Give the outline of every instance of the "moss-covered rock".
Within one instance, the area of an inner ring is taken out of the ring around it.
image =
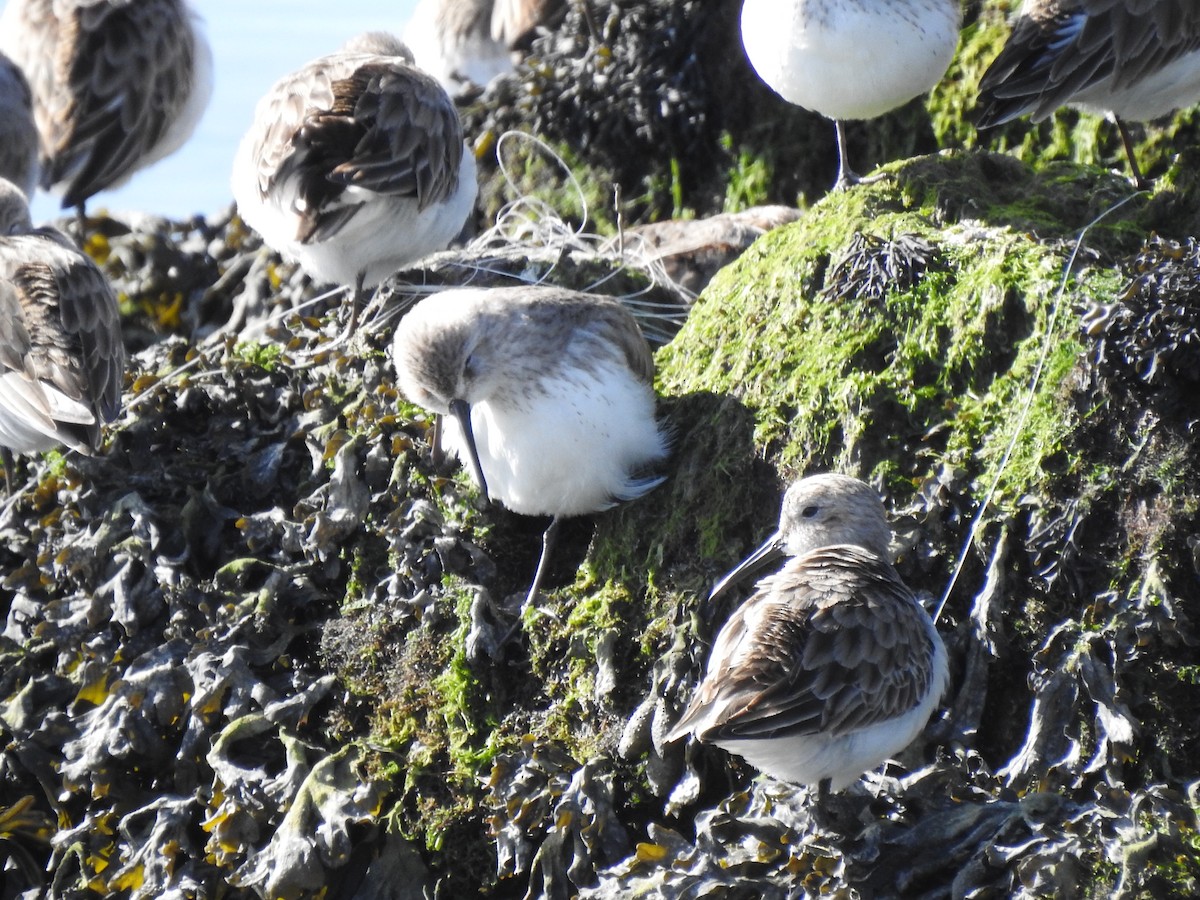
[[[721,612],[691,607],[707,579],[771,529],[777,512],[775,481],[829,468],[870,478],[899,513],[900,567],[912,586],[942,597],[961,551],[964,565],[940,622],[955,659],[950,715],[930,730],[961,755],[934,765],[949,792],[976,791],[971,817],[999,815],[1008,787],[1060,793],[1037,801],[1045,835],[1066,827],[1071,840],[1030,843],[1023,866],[1058,852],[1097,880],[1094,891],[1140,878],[1132,865],[1109,872],[1102,861],[1135,850],[1107,833],[1104,820],[1128,815],[1130,796],[1158,811],[1130,832],[1165,849],[1154,864],[1164,871],[1195,836],[1195,810],[1150,787],[1165,779],[1180,792],[1200,760],[1181,720],[1152,697],[1174,693],[1178,678],[1143,676],[1139,670],[1170,671],[1180,633],[1197,638],[1185,609],[1196,590],[1190,543],[1200,489],[1186,451],[1195,414],[1169,401],[1148,432],[1145,409],[1110,378],[1097,375],[1096,326],[1126,292],[1147,227],[1175,197],[1168,178],[1155,198],[1136,197],[1121,177],[1063,162],[1038,173],[1007,157],[975,153],[934,156],[889,166],[880,180],[821,200],[800,222],[772,231],[708,287],[679,336],[657,354],[668,419],[681,431],[674,476],[651,502],[638,503],[601,521],[589,571],[628,586],[632,578],[647,586],[647,612],[634,613],[633,633],[653,636],[641,659],[654,661],[649,688],[632,721],[669,722],[671,705],[705,653],[695,645],[719,625]],[[779,847],[811,847],[803,833],[780,833],[757,876],[732,880],[744,889],[783,890],[799,869],[833,887],[910,878],[946,886],[990,844],[954,837],[957,856],[921,860],[860,856],[861,844],[837,843],[835,873],[813,855]],[[696,844],[661,837],[663,820],[650,813],[653,845],[607,874],[595,896],[650,888],[673,897],[712,883],[727,851],[708,844],[715,821],[702,811],[694,824]],[[712,759],[698,787],[685,770],[678,784],[654,770],[678,765],[677,756],[648,737],[633,743],[648,793],[670,794],[669,812],[685,797],[712,803]],[[1122,315],[1120,330],[1142,321],[1160,338],[1139,337],[1180,366],[1193,332],[1168,314],[1189,291]],[[916,841],[947,808],[918,789],[896,795],[909,809],[888,841]],[[723,812],[732,833],[758,834],[752,807]],[[1147,272],[1189,255],[1166,246],[1139,259]],[[974,883],[1010,892],[1019,884],[1014,867]],[[1198,873],[1185,865],[1171,891],[1186,893]],[[1068,877],[1043,870],[1047,890]],[[1174,269],[1154,283],[1181,285]],[[642,560],[641,573],[618,561]],[[1169,385],[1189,375],[1161,375]]]

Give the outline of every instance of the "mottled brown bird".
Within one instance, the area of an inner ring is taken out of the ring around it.
[[[820,474],[797,481],[785,494],[778,531],[714,588],[711,599],[780,558],[789,557],[780,571],[759,581],[755,591],[722,628],[712,648],[707,671],[686,711],[666,738],[671,741],[690,734],[741,756],[766,774],[786,781],[840,790],[908,745],[922,730],[947,687],[947,652],[930,618],[888,560],[889,529],[879,495],[862,481],[839,474]]]
[[[63,208],[76,208],[82,221],[86,201],[95,194],[123,183],[135,172],[173,153],[187,141],[206,108],[212,89],[212,55],[197,18],[183,0],[7,0],[0,22],[0,48],[22,68],[32,89],[36,122],[41,140],[41,187],[62,195]]]
[[[232,186],[240,215],[268,244],[321,281],[354,286],[353,310],[357,311],[363,288],[375,285],[405,265],[446,247],[461,231],[472,208],[477,190],[474,155],[465,147],[458,113],[443,87],[414,66],[408,49],[391,34],[369,33],[354,38],[335,53],[320,58],[278,81],[258,104],[255,117],[235,156]]]
[[[12,468],[12,453],[35,453],[61,444],[88,455],[100,448],[101,422],[113,419],[119,411],[125,359],[115,295],[102,272],[61,233],[51,228],[33,228],[24,194],[8,181],[0,180],[0,450],[7,479]]]

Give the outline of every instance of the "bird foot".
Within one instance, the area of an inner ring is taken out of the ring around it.
[[[535,596],[532,592],[521,605],[510,628],[498,642],[497,647],[501,649],[509,643],[521,628],[527,613],[531,610],[535,617],[547,618],[555,622],[561,622],[561,617],[551,611],[537,605]]]
[[[844,171],[839,173],[839,176],[832,189],[833,192],[845,190],[855,185],[862,184],[873,184],[883,180],[887,177],[887,173],[879,173],[868,176],[862,176],[852,171]]]

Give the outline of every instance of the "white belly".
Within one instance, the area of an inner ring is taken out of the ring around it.
[[[1078,93],[1071,104],[1094,114],[1105,115],[1111,112],[1119,118],[1135,121],[1149,121],[1169,114],[1178,109],[1191,106],[1200,101],[1200,51],[1195,51],[1178,59],[1156,72],[1128,86],[1114,90],[1109,80]]]
[[[504,45],[490,37],[490,3],[481,11],[488,14],[479,21],[466,23],[439,20],[438,10],[443,0],[422,0],[416,7],[404,31],[403,40],[412,52],[416,66],[434,78],[452,95],[462,89],[464,80],[485,87],[495,76],[514,70],[513,57]]]
[[[845,0],[745,0],[741,18],[742,37],[747,56],[760,77],[785,100],[838,120],[875,118],[930,90],[946,72],[957,45],[960,10],[956,3],[945,0]]]
[[[534,391],[520,407],[483,400],[472,405],[472,425],[482,468],[491,497],[515,512],[531,515],[578,515],[599,511],[619,501],[638,497],[663,479],[654,477],[637,477],[634,472],[667,456],[666,442],[654,419],[655,399],[651,387],[635,380],[625,369],[614,365],[600,369],[597,378],[547,379],[541,383],[545,393]],[[453,418],[445,421],[447,445],[463,460],[468,459],[461,432]]]

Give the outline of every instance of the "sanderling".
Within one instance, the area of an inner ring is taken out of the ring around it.
[[[539,28],[544,28],[561,19],[566,14],[567,0],[495,0],[491,21],[491,33],[493,38],[511,50],[527,50]],[[586,0],[582,5],[585,16],[592,18]]]
[[[0,176],[21,188],[27,197],[31,198],[38,182],[38,134],[33,118],[32,95],[27,81],[21,69],[6,56],[0,53]]]
[[[403,34],[404,43],[411,49],[416,66],[435,78],[449,93],[457,95],[473,85],[486,86],[495,76],[513,70],[513,58],[508,45],[492,35],[493,0],[419,0]]]
[[[278,81],[256,107],[255,119],[235,155],[232,186],[240,215],[270,245],[321,281],[353,286],[351,328],[364,292],[407,264],[447,247],[463,228],[477,193],[474,156],[464,144],[462,128],[452,100],[435,80],[412,65],[411,53],[395,36],[382,33],[366,33],[353,39],[335,53],[318,59]]]
[[[98,192],[122,184],[136,171],[173,153],[189,138],[209,101],[212,85],[212,55],[197,18],[182,0],[9,0],[0,19],[0,49],[21,66],[32,88],[36,121],[41,139],[41,186],[62,195],[62,208],[76,208],[82,223],[86,201]]]
[[[125,359],[115,295],[101,271],[62,234],[51,228],[33,229],[25,196],[14,184],[0,179],[0,450],[7,478],[12,469],[12,452],[35,453],[62,444],[87,455],[99,448],[101,420],[110,420],[119,412]]]
[[[1192,0],[1025,0],[1008,40],[980,81],[978,128],[1000,125],[1028,113],[1035,122],[1045,119],[1060,106],[1071,105],[1093,114],[1111,116],[1118,126],[1135,182],[1144,185],[1125,120],[1147,122],[1200,101],[1200,5]]]
[[[759,581],[754,594],[729,618],[714,643],[706,672],[689,706],[666,739],[674,740],[688,734],[742,756],[764,773],[787,781],[839,790],[908,745],[923,728],[947,686],[948,674],[946,651],[932,621],[889,562],[890,531],[879,495],[865,483],[845,475],[821,474],[796,481],[784,495],[779,530],[713,589],[713,597],[783,556],[790,557],[779,572]]]
[[[851,169],[847,155],[843,121],[875,118],[934,88],[948,68],[957,45],[962,9],[956,0],[745,0],[741,18],[742,40],[750,62],[763,81],[786,100],[834,119],[839,157],[839,172],[835,189],[861,180]]]
[[[649,471],[668,454],[668,439],[656,421],[652,354],[632,314],[616,300],[553,287],[520,286],[490,289],[451,289],[424,299],[405,315],[396,330],[393,353],[402,392],[412,401],[443,416],[446,446],[470,465],[475,479],[484,494],[518,513],[554,517],[544,536],[542,554],[524,605],[531,604],[538,592],[560,519],[599,511],[641,496],[664,480]]]

